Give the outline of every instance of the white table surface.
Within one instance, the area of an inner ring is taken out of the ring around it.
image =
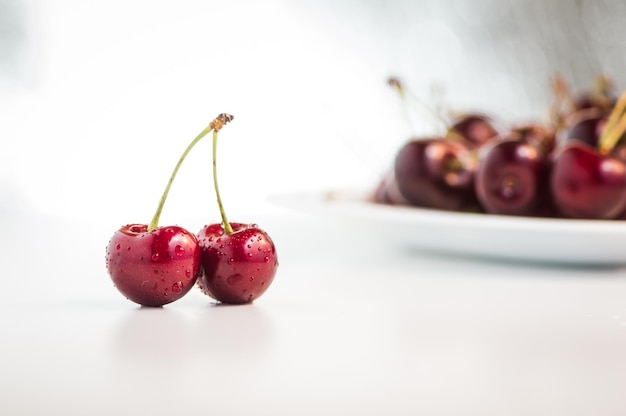
[[[7,214],[1,216],[0,258],[4,269],[0,302],[0,415],[510,415],[626,415],[626,270],[621,268],[569,268],[498,262],[413,252],[378,241],[376,236],[329,221],[284,213],[255,220],[274,237],[281,264],[272,288],[251,306],[217,306],[196,289],[179,301],[162,308],[140,308],[123,298],[112,285],[105,271],[104,248],[116,225]]]

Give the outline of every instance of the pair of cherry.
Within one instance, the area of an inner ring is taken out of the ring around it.
[[[218,133],[224,125],[233,120],[232,115],[222,113],[213,120],[188,146],[176,165],[150,224],[128,224],[116,231],[110,240],[106,252],[106,264],[108,272],[116,288],[128,299],[143,306],[162,306],[182,298],[196,284],[205,294],[222,303],[238,304],[252,302],[264,293],[272,282],[278,267],[277,253],[273,242],[269,235],[255,224],[231,223],[226,217],[218,187],[216,164]],[[188,153],[208,132],[213,132],[213,155],[212,162],[214,187],[222,221],[204,226],[197,235],[179,226],[159,226],[158,221],[171,186],[178,171]]]

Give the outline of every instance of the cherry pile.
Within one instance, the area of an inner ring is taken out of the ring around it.
[[[552,84],[555,102],[549,109],[546,122],[510,124],[503,128],[498,126],[494,119],[479,113],[462,115],[449,120],[445,134],[411,138],[398,149],[392,166],[376,188],[371,199],[378,203],[421,207],[452,211],[521,216],[610,220],[626,218],[626,90],[619,98],[614,93],[612,84],[600,76],[591,89],[574,95],[561,78],[555,77]],[[404,93],[401,82],[393,78],[389,84]]]
[[[216,155],[218,133],[222,127],[233,120],[232,115],[222,113],[211,122],[187,147],[174,169],[150,224],[127,224],[116,231],[108,243],[105,260],[108,273],[118,291],[128,299],[143,306],[159,307],[182,298],[195,284],[207,295],[221,303],[239,304],[252,302],[264,293],[273,281],[278,265],[276,250],[273,242],[269,235],[255,224],[231,223],[227,220],[218,186]],[[222,222],[204,226],[196,235],[179,226],[158,227],[158,222],[171,186],[180,167],[191,149],[209,132],[213,132],[212,163],[213,183]]]

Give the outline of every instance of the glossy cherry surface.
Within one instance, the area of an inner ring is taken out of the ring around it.
[[[516,215],[531,215],[538,205],[543,194],[547,171],[547,162],[543,155],[534,147],[524,141],[513,139],[509,139],[495,142],[483,149],[476,174],[475,185],[478,199],[486,212],[495,214]]]
[[[253,224],[231,223],[232,233],[226,233],[221,223],[205,226],[198,234],[201,256],[202,272],[198,280],[198,285],[205,294],[220,302],[232,304],[250,303],[263,294],[271,284],[276,274],[278,266],[277,253],[273,242],[267,233]]]
[[[610,219],[618,217],[626,207],[626,165],[620,160],[613,157],[602,155],[586,144],[579,142],[572,142],[561,149],[558,153],[553,164],[550,182],[550,188],[555,205],[563,216],[574,218],[601,219]]]
[[[195,235],[178,226],[161,227],[149,232],[146,224],[129,224],[116,231],[110,240],[106,252],[106,264],[108,272],[116,288],[128,299],[143,306],[161,306],[180,299],[193,287],[200,272],[200,249]]]

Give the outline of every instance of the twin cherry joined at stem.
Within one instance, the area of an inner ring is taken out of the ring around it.
[[[162,306],[180,299],[189,292],[196,282],[205,294],[220,302],[236,304],[252,302],[264,293],[272,282],[278,266],[277,254],[271,238],[255,224],[229,223],[224,210],[217,182],[216,157],[218,134],[222,127],[232,120],[233,116],[222,113],[211,122],[186,148],[175,167],[150,224],[128,224],[116,231],[110,240],[106,252],[106,262],[107,270],[116,288],[128,299],[143,306]],[[213,182],[222,222],[205,226],[197,236],[179,226],[158,226],[159,219],[173,181],[184,160],[193,147],[212,130],[213,134]]]

